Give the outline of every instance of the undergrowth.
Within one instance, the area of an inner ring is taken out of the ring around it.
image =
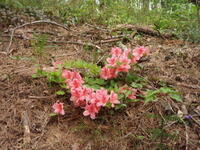
[[[6,5],[6,7],[10,6],[20,10],[25,10],[29,13],[36,13],[42,11],[48,15],[55,16],[59,18],[64,23],[70,26],[72,24],[90,23],[101,24],[111,27],[114,27],[119,24],[136,24],[150,26],[157,30],[161,32],[169,32],[174,33],[178,37],[190,41],[195,42],[199,42],[200,36],[199,38],[200,33],[198,21],[197,16],[197,7],[186,0],[168,1],[161,1],[161,2],[153,0],[147,1],[139,1],[133,0],[129,1],[119,0],[111,1],[113,0],[104,0],[100,1],[88,0],[87,1],[83,0],[70,0],[66,1],[62,0],[57,0],[56,2],[52,0],[48,1],[43,0],[39,1],[35,0],[27,1],[29,0],[17,0],[13,2],[12,0],[3,0],[0,5]]]

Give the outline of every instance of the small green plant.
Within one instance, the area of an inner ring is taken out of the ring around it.
[[[174,100],[179,101],[177,102],[182,102],[182,99],[179,92],[175,91],[173,88],[167,87],[162,87],[162,88],[155,90],[147,90],[146,95],[145,93],[144,99],[145,103],[147,103],[152,101],[156,101],[156,100],[160,98],[158,97],[167,96],[168,96]]]
[[[55,93],[58,95],[65,95],[65,91],[60,90]]]
[[[101,68],[102,67],[100,67],[95,64],[86,62],[87,61],[81,60],[72,60],[74,61],[69,61],[64,63],[64,68],[69,69],[73,69],[73,68],[82,70],[83,74],[87,75],[88,76],[98,76],[100,72]]]
[[[34,38],[31,42],[32,47],[33,45],[35,55],[39,55],[38,56],[43,54],[43,52],[44,52],[48,37],[47,35],[36,35],[35,33]]]

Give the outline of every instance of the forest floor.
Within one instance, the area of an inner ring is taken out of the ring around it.
[[[20,28],[15,31],[11,46],[8,50],[10,39],[8,32],[2,35],[0,43],[0,144],[0,149],[5,150],[27,149],[42,150],[110,150],[152,150],[156,149],[191,150],[199,150],[200,144],[200,45],[187,42],[175,39],[165,39],[142,34],[131,34],[136,31],[128,32],[132,37],[127,38],[118,36],[124,34],[122,30],[114,32],[118,37],[113,37],[113,32],[109,32],[109,29],[97,26],[85,24],[78,26],[71,26],[69,30],[68,30],[47,23],[43,24],[30,25]],[[128,47],[133,48],[139,45],[149,46],[151,52],[145,61],[139,64],[143,67],[137,72],[140,76],[147,77],[150,82],[152,87],[158,88],[161,82],[175,87],[181,94],[183,98],[183,103],[178,103],[170,99],[165,99],[147,104],[139,103],[130,104],[125,110],[114,114],[99,114],[98,118],[94,120],[82,115],[82,110],[73,107],[69,100],[69,97],[59,96],[55,94],[59,87],[50,87],[46,79],[42,78],[35,79],[31,77],[36,71],[39,63],[43,67],[50,67],[53,61],[62,61],[78,59],[82,59],[94,62],[100,59],[109,51],[111,47],[116,46],[119,41]],[[48,35],[48,42],[41,55],[36,55],[32,42],[36,32],[39,35]],[[66,114],[64,116],[50,117],[49,115],[52,111],[51,105],[57,100],[64,101]],[[170,106],[172,115],[188,115],[192,116],[183,123],[176,120],[166,121],[167,111],[166,105]],[[101,47],[101,51],[97,52],[95,46]],[[94,43],[91,47],[82,43]],[[5,54],[9,51],[9,55]]]

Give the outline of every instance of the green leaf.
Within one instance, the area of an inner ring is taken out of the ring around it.
[[[168,87],[163,87],[158,90],[160,91],[158,92],[167,94],[170,93],[175,91]]]
[[[93,78],[85,77],[84,80],[87,84],[93,85],[96,84],[101,85],[105,85],[105,81],[102,79],[97,78]]]
[[[142,100],[137,99],[128,99],[127,102],[129,103],[134,102],[138,102]]]
[[[81,60],[75,60],[71,61],[65,62],[64,67],[70,69],[74,68],[81,69],[85,69],[83,73],[90,76],[98,76],[100,72],[101,68],[102,67],[97,66],[96,64],[85,62],[87,61]]]
[[[94,85],[84,84],[87,88],[92,88],[96,90],[100,89],[102,87],[98,85]]]
[[[33,78],[46,77],[48,73],[40,69],[39,70],[38,68],[36,73],[32,75]]]
[[[142,140],[146,137],[142,136],[137,136],[136,138],[140,140]]]
[[[145,94],[144,99],[145,103],[152,102],[152,101],[156,101],[157,99],[156,95],[159,93],[159,90],[149,90],[146,92],[146,96]]]
[[[137,75],[132,73],[128,73],[125,79],[125,80],[127,84],[132,84],[133,83],[138,84],[145,83],[145,79],[141,77],[140,77]]]
[[[116,111],[117,110],[122,109],[128,106],[125,104],[119,104],[115,106]]]
[[[55,113],[50,113],[49,115],[50,117],[57,116],[57,114]]]
[[[171,98],[179,102],[182,102],[182,98],[179,93],[173,93],[169,95]]]
[[[56,94],[59,95],[64,95],[65,93],[66,92],[59,90],[61,91],[57,91]]]
[[[142,88],[144,86],[141,84],[133,82],[131,85],[131,87],[136,88]]]
[[[38,75],[37,74],[33,74],[32,77],[33,78],[38,78]]]

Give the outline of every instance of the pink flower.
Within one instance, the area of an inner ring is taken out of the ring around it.
[[[76,106],[80,106],[81,103],[82,105],[85,98],[83,94],[83,88],[81,87],[78,88],[72,88],[71,91],[71,96],[70,100],[73,101]]]
[[[81,73],[75,72],[74,73],[73,79],[74,78],[78,80],[82,83],[84,83],[84,82],[80,74]]]
[[[72,88],[77,88],[81,87],[83,82],[81,81],[83,80],[79,80],[75,78],[76,79],[70,80],[68,81],[69,87]]]
[[[91,102],[95,97],[95,93],[93,89],[92,88],[88,88],[84,87],[83,90],[83,95],[86,101],[87,102]]]
[[[95,104],[99,107],[100,106],[105,106],[109,99],[108,91],[104,89],[99,89],[101,90],[97,90],[96,93],[96,97],[95,101],[92,101],[92,103],[97,103]]]
[[[114,47],[116,48],[112,48],[111,51],[112,56],[118,57],[119,56],[122,54],[122,50],[118,47]]]
[[[93,89],[84,87],[82,86],[81,86],[77,88],[71,88],[71,96],[70,100],[73,101],[76,106],[80,106],[82,107],[86,105],[86,103],[87,103],[94,99],[95,97]]]
[[[131,93],[132,92],[128,97],[128,98],[134,100],[132,99],[136,99],[136,95],[137,89],[130,88]]]
[[[131,50],[132,49],[126,49],[125,51],[124,49],[123,56],[124,56],[128,58],[130,54]]]
[[[120,72],[128,72],[128,71],[131,67],[130,66],[131,60],[129,59],[127,58],[129,57],[123,56],[121,58],[120,56],[119,62],[119,66],[118,64],[117,71]]]
[[[60,103],[58,100],[57,102],[53,104],[52,108],[53,108],[55,113],[63,115],[65,114],[63,107],[63,104],[65,103]]]
[[[115,67],[117,63],[118,59],[117,57],[113,57],[105,59],[107,60],[109,66]]]
[[[133,51],[132,55],[133,55],[132,59],[132,63],[136,63],[141,57],[148,54],[149,53],[149,49],[147,47],[142,46],[135,48]]]
[[[63,70],[62,75],[63,78],[68,79],[72,79],[74,75],[74,73],[68,70]]]
[[[90,114],[91,119],[95,119],[96,118],[96,114],[99,112],[100,108],[101,107],[99,107],[94,104],[88,104],[87,106],[86,104],[85,111],[83,113],[84,116],[89,116]]]
[[[74,72],[67,70],[63,70],[62,75],[62,77],[66,79],[66,82],[68,86],[68,88],[77,88],[81,86],[82,86],[82,85],[84,82],[81,76],[78,72]]]
[[[112,91],[111,90],[110,98],[109,96],[109,101],[112,105],[110,106],[114,107],[114,104],[120,104],[120,101],[118,99],[118,95]]]
[[[110,68],[104,67],[101,69],[100,77],[106,80],[108,79],[115,78],[117,75],[117,73],[115,69],[114,68]]]

